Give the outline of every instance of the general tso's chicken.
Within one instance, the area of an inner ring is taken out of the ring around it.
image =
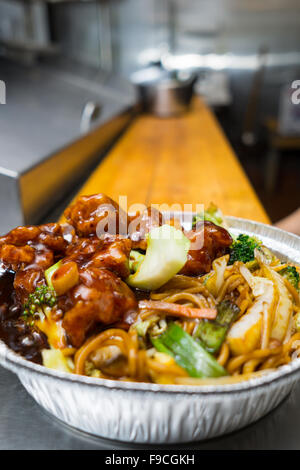
[[[46,269],[53,264],[54,256],[63,254],[68,244],[64,237],[64,229],[62,225],[55,223],[36,226],[32,226],[18,227],[0,238],[0,259],[3,264],[13,270],[23,269],[31,265],[42,269]]]
[[[14,229],[4,236],[0,237],[0,246],[7,244],[18,246],[24,246],[28,244],[41,243],[50,249],[57,253],[63,252],[66,247],[67,243],[64,237],[65,226],[57,223],[50,223],[37,226],[21,226]]]
[[[75,229],[77,234],[81,237],[86,237],[98,235],[99,238],[107,233],[111,235],[121,234],[125,236],[127,233],[127,214],[121,209],[117,203],[107,196],[103,194],[97,194],[89,196],[80,196],[75,203],[65,210],[64,215],[66,219]]]
[[[63,321],[63,325],[70,341],[73,346],[78,347],[84,342],[86,335],[91,328],[100,323],[106,325],[114,323],[122,319],[124,315],[133,310],[137,307],[137,302],[133,293],[125,283],[113,273],[105,269],[91,267],[80,270],[80,283],[71,290],[64,296],[59,299],[59,307],[66,312]]]
[[[45,270],[53,265],[57,256],[62,256],[65,252],[68,242],[65,238],[64,226],[56,223],[52,223],[38,226],[28,226],[15,228],[6,235],[0,237],[0,262],[4,268],[12,270],[16,273],[14,281],[14,285],[17,299],[23,304],[29,294],[33,292],[37,286],[43,279]]]
[[[232,243],[232,239],[227,230],[208,221],[201,222],[200,221],[197,225],[195,229],[190,231],[184,232],[191,242],[191,248],[188,254],[188,258],[186,264],[181,270],[181,274],[190,275],[197,275],[210,272],[212,265],[213,259],[223,256],[227,252],[229,247]]]
[[[66,259],[69,260],[74,261],[79,265],[83,267],[88,267],[105,268],[112,271],[122,278],[126,278],[130,274],[129,267],[129,256],[132,245],[131,240],[122,238],[115,237],[111,240],[107,239],[103,240],[94,237],[92,238],[81,238],[74,244],[69,247],[66,253]]]
[[[67,247],[65,256],[69,261],[74,261],[78,264],[83,266],[86,263],[91,260],[95,253],[103,248],[104,244],[104,241],[99,239],[95,236],[96,237],[84,238],[79,238],[72,244]]]
[[[147,207],[142,213],[138,213],[133,216],[129,217],[128,234],[132,242],[132,248],[136,249],[147,250],[147,243],[146,236],[149,231],[155,227],[163,225],[163,216],[156,208],[152,207]]]
[[[18,270],[15,275],[14,282],[14,286],[16,297],[20,304],[24,305],[28,298],[29,294],[33,293],[37,287],[39,285],[44,283],[44,270],[40,268],[37,267],[33,268],[21,270]]]
[[[90,266],[98,268],[105,268],[113,272],[122,278],[126,278],[130,274],[129,265],[129,258],[132,244],[130,239],[116,239],[115,241],[111,242],[104,243],[103,248],[95,252],[91,259],[86,266],[88,267]]]

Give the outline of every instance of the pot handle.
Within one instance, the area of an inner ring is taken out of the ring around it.
[[[7,358],[6,360],[7,354],[7,348],[5,344],[1,341],[0,342],[0,365],[6,368],[7,368]]]
[[[101,105],[98,103],[92,101],[88,101],[85,105],[82,112],[80,124],[80,130],[82,134],[88,133],[90,129],[93,121],[94,121],[100,116],[101,112]]]

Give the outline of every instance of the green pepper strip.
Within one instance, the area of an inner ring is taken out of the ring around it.
[[[216,360],[213,356],[209,353],[178,325],[172,322],[168,326],[167,330],[160,336],[156,338],[150,338],[154,346],[159,352],[163,352],[170,355],[175,359],[176,363],[186,370],[191,377],[216,377],[228,375],[226,371]]]
[[[196,331],[194,337],[199,340],[206,350],[213,354],[217,352],[220,348],[225,339],[227,333],[230,326],[237,316],[239,312],[238,306],[231,302],[226,300],[218,304],[217,308],[218,312],[216,319],[212,321],[204,320],[200,321]]]

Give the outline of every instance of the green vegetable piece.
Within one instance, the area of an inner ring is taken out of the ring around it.
[[[298,272],[295,267],[296,266],[288,266],[279,271],[279,274],[288,280],[293,287],[298,291],[300,290],[300,277]]]
[[[221,211],[215,204],[211,203],[207,210],[205,210],[203,214],[197,214],[194,216],[192,226],[194,227],[197,223],[198,222],[204,220],[209,221],[217,225],[225,228],[224,217]]]
[[[257,260],[255,259],[246,263],[246,267],[252,272],[259,268],[259,264]]]
[[[236,261],[240,261],[244,263],[247,263],[255,259],[255,255],[254,251],[261,246],[262,242],[256,238],[245,234],[240,234],[237,238],[232,244],[230,250],[231,250],[229,262],[228,264],[232,264]]]
[[[169,323],[168,328],[158,339],[159,343],[155,339],[154,345],[160,352],[164,352],[171,355],[180,366],[187,371],[191,377],[216,377],[228,375],[226,371],[216,360],[212,355],[208,352],[177,324],[173,323]],[[165,349],[163,350],[162,345]]]
[[[51,280],[54,273],[61,265],[62,263],[61,259],[60,261],[59,261],[50,267],[45,271],[45,278],[47,283],[50,288],[54,288],[53,287]]]
[[[135,273],[138,269],[145,258],[145,255],[135,250],[131,250],[129,260],[129,266],[130,272]]]
[[[136,329],[137,334],[141,337],[145,337],[150,326],[151,326],[156,323],[157,318],[152,318],[145,320],[134,324],[134,328]]]
[[[195,338],[200,340],[202,345],[204,346],[206,350],[212,353],[216,353],[220,348],[224,341],[230,325],[231,325],[236,318],[239,312],[238,306],[228,300],[220,302],[217,307],[218,313],[216,319],[212,321],[206,320],[199,321],[199,325],[194,335]]]
[[[215,321],[219,324],[228,327],[234,322],[238,315],[240,311],[239,307],[234,303],[229,300],[224,300],[217,305],[217,312],[218,310],[217,316]]]
[[[170,349],[167,348],[163,343],[160,338],[156,337],[157,338],[152,337],[150,338],[153,345],[158,352],[164,353],[169,355],[174,358],[174,356]]]
[[[153,290],[157,289],[167,282],[176,274],[180,271],[187,261],[187,256],[190,246],[190,242],[183,232],[169,225],[165,225],[152,229],[147,236],[147,242],[148,242],[146,254],[143,261],[140,263],[136,272],[128,277],[126,281],[130,286],[145,290]]]
[[[43,306],[48,306],[52,308],[56,303],[57,300],[55,291],[51,287],[45,286],[38,286],[33,293],[29,294],[27,302],[24,305],[23,315],[26,319],[27,317],[37,314],[43,309]]]
[[[213,353],[217,352],[220,348],[226,336],[228,329],[226,326],[223,326],[214,322],[210,322],[204,320],[200,322],[194,337],[200,339],[201,343],[205,348],[208,352]]]

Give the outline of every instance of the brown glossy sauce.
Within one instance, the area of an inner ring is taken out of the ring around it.
[[[130,289],[134,292],[135,298],[136,296],[137,301],[144,300],[149,300],[150,298],[150,291],[144,291],[137,288],[132,288]]]
[[[42,363],[41,350],[49,347],[48,344],[46,335],[36,328],[31,326],[24,321],[20,316],[22,313],[22,305],[16,301],[13,283],[15,275],[14,271],[2,269],[0,271],[0,339],[4,341],[10,348],[32,362]]]

